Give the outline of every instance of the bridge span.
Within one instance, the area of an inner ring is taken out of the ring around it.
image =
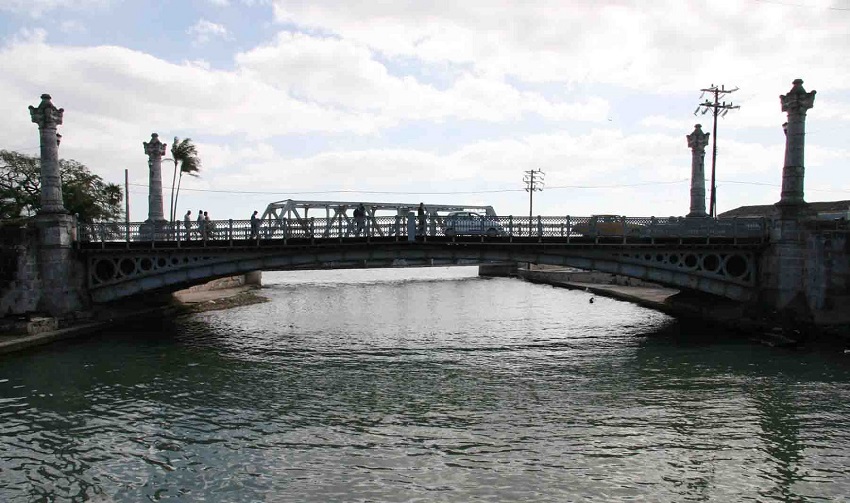
[[[739,301],[754,300],[759,255],[768,240],[766,222],[762,219],[699,219],[619,217],[616,222],[602,222],[592,217],[501,217],[486,215],[464,227],[450,213],[431,211],[422,218],[413,213],[388,217],[371,215],[361,226],[343,209],[339,208],[326,218],[283,217],[267,218],[253,229],[250,221],[234,220],[207,222],[202,228],[165,225],[153,230],[146,223],[95,225],[79,225],[77,249],[85,265],[87,287],[93,301],[106,302],[150,291],[172,291],[216,278],[259,270],[274,270],[462,265],[524,262],[597,270],[715,294]]]

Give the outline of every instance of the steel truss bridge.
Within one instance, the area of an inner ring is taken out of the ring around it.
[[[753,301],[757,290],[759,257],[769,240],[767,220],[761,219],[738,219],[622,217],[604,229],[594,229],[595,217],[555,216],[520,217],[496,215],[489,206],[429,205],[422,220],[415,212],[419,204],[365,203],[366,215],[359,225],[352,212],[361,202],[284,201],[270,204],[257,228],[252,230],[250,220],[209,221],[202,229],[194,221],[188,230],[181,223],[118,223],[78,225],[76,244],[93,302],[106,302],[146,292],[173,291],[213,279],[260,270],[278,270],[465,265],[517,262],[565,266],[602,271],[714,294],[740,301]],[[499,228],[495,235],[487,235],[486,229],[467,228],[462,234],[446,235],[449,212],[474,211],[486,217],[486,226]]]

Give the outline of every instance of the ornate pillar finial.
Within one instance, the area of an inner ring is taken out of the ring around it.
[[[783,112],[787,112],[788,121],[785,126],[786,143],[781,198],[777,204],[787,216],[795,213],[806,204],[804,200],[804,156],[806,111],[813,107],[816,91],[806,92],[802,85],[803,79],[795,79],[792,88],[786,95],[780,95],[781,107]]]
[[[687,136],[688,147],[692,149],[692,174],[690,194],[690,211],[687,217],[708,217],[705,208],[705,170],[704,165],[705,149],[708,144],[710,133],[703,133],[700,124],[696,124],[693,132]]]
[[[149,176],[149,216],[147,221],[152,222],[165,222],[163,206],[161,161],[166,152],[167,145],[159,140],[157,133],[151,133],[151,142],[143,142],[144,152],[148,156]]]
[[[57,126],[62,125],[64,109],[54,107],[49,94],[42,94],[40,103],[38,107],[29,106],[32,122],[38,124],[40,135],[40,165],[41,189],[40,198],[41,208],[38,214],[61,214],[68,213],[63,203],[57,139],[59,136],[56,130]]]

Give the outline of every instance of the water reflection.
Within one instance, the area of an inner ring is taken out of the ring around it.
[[[171,500],[423,501],[516,500],[555,501],[647,499],[652,501],[731,500],[789,501],[838,497],[847,491],[848,374],[846,364],[815,353],[788,353],[760,347],[705,327],[682,325],[664,315],[605,298],[589,305],[586,294],[502,279],[482,280],[466,269],[433,269],[409,278],[409,271],[355,271],[267,275],[269,303],[128,327],[93,338],[0,360],[0,446],[4,451],[0,495],[4,501],[87,499],[101,494],[115,501]]]

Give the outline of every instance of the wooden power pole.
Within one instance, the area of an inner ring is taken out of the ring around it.
[[[705,114],[712,109],[713,122],[712,145],[713,143],[710,188],[710,205],[709,216],[716,219],[716,169],[717,147],[717,122],[718,116],[723,117],[731,110],[741,108],[725,101],[720,102],[720,96],[737,91],[737,87],[733,89],[727,89],[722,85],[719,87],[712,84],[709,88],[701,89],[703,96],[707,93],[713,94],[713,101],[707,98],[703,103],[700,103],[694,113],[695,116],[702,109],[702,114]]]

